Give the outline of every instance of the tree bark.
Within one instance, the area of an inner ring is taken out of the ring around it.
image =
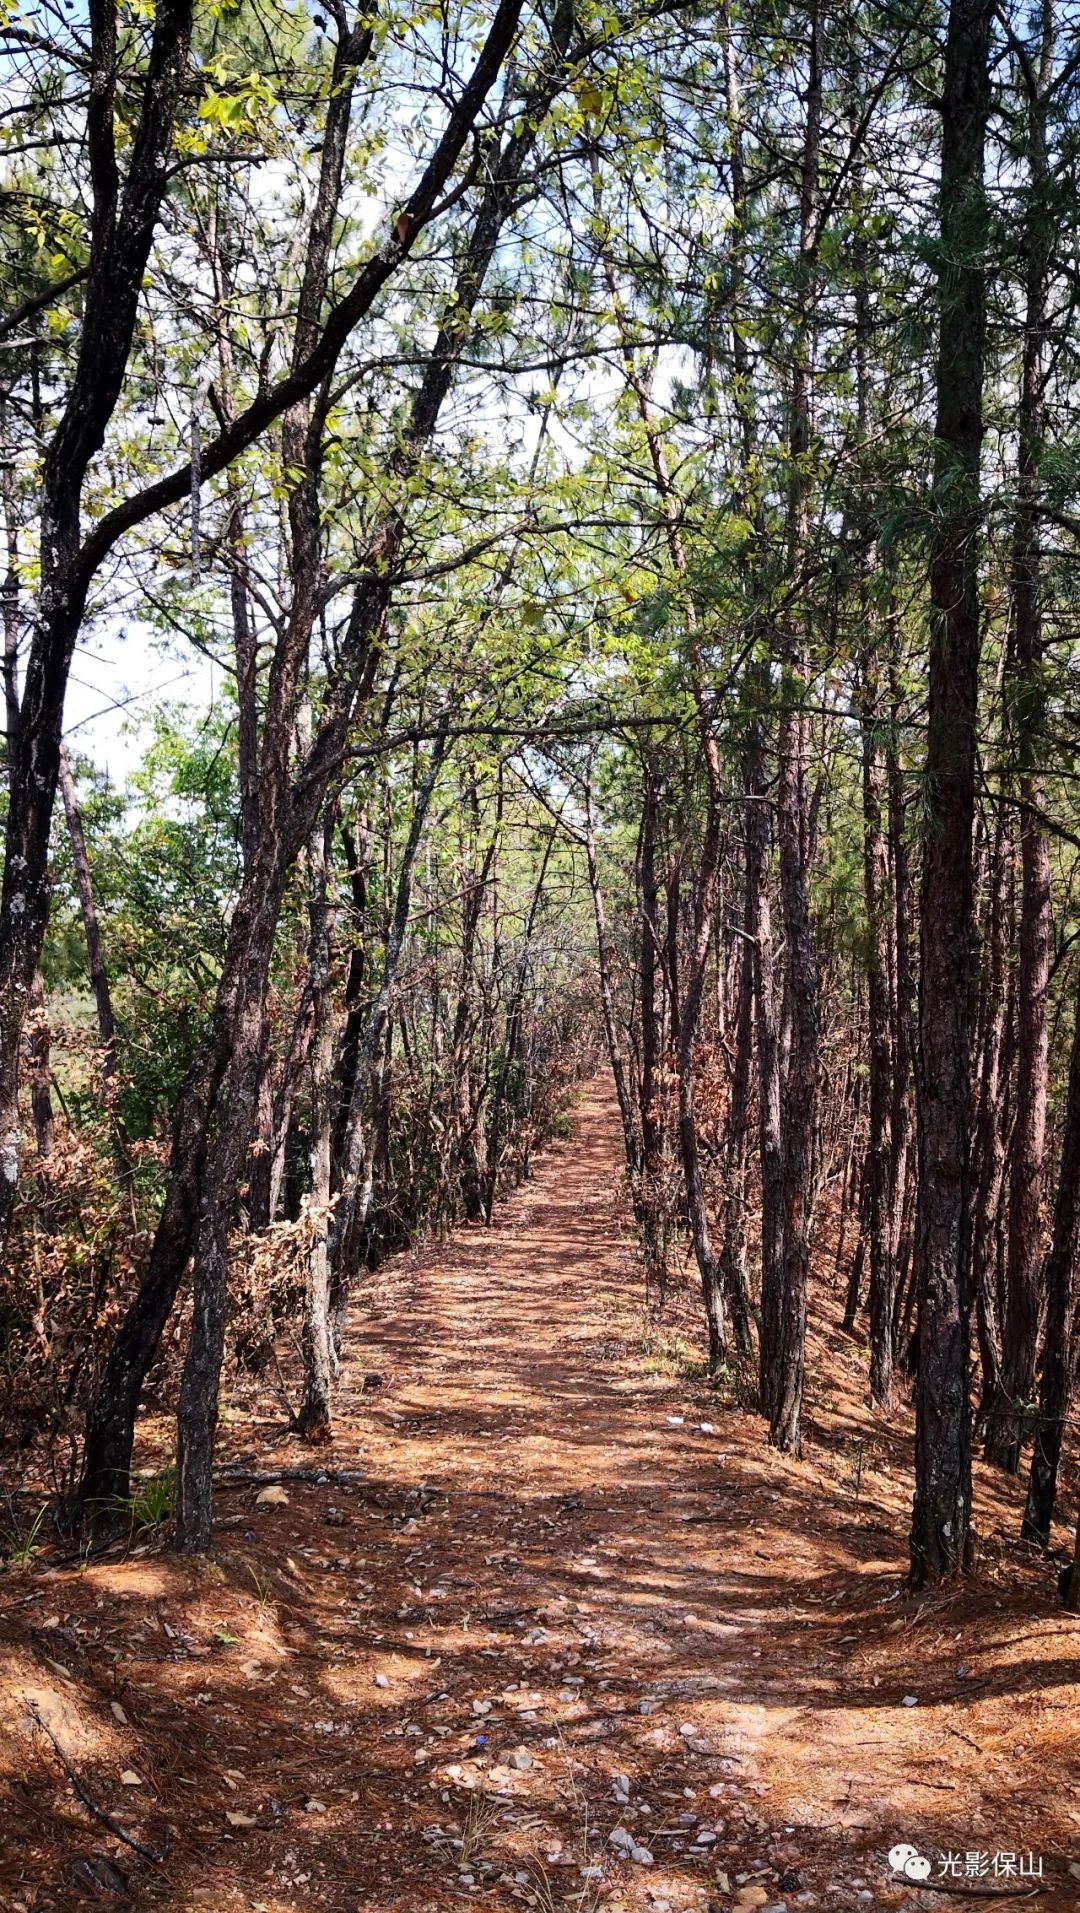
[[[1073,1556],[1063,1588],[1063,1604],[1068,1612],[1080,1612],[1080,1522],[1078,1522],[1075,1539]]]
[[[539,874],[534,886],[522,935],[522,947],[506,1017],[499,1071],[492,1100],[488,1140],[488,1166],[485,1206],[485,1222],[490,1228],[496,1199],[501,1161],[504,1115],[511,1072],[519,1059],[522,1031],[522,1018],[533,936],[547,870],[555,841],[555,831],[551,830],[546,841]]]
[[[661,1071],[664,1046],[663,1011],[659,985],[662,981],[661,936],[659,916],[660,887],[657,866],[657,844],[663,779],[651,750],[642,765],[642,808],[636,864],[636,881],[639,923],[638,985],[641,1033],[640,1102],[641,1160],[639,1170],[639,1221],[644,1241],[647,1291],[653,1284],[662,1303],[667,1283],[667,1230],[663,1182],[666,1136],[661,1113]]]
[[[1080,1335],[1074,1269],[1080,1220],[1080,1004],[1077,1006],[1071,1050],[1062,1145],[1051,1242],[1045,1269],[1047,1313],[1038,1406],[1022,1536],[1045,1547],[1049,1544],[1065,1425],[1075,1384]]]
[[[754,1020],[754,988],[752,946],[753,901],[750,884],[750,857],[747,851],[744,875],[744,945],[740,967],[735,1030],[735,1053],[725,1151],[726,1194],[719,1264],[719,1274],[739,1354],[749,1356],[753,1351],[746,1273],[747,1174],[751,1128],[751,1090]]]
[[[900,736],[902,702],[895,665],[889,665],[890,727],[887,761],[888,836],[893,914],[891,967],[892,985],[890,1008],[893,1067],[893,1096],[890,1123],[891,1145],[890,1182],[891,1199],[890,1250],[895,1262],[897,1290],[894,1314],[894,1347],[898,1348],[904,1289],[912,1251],[910,1220],[913,1205],[912,1108],[911,1088],[914,1050],[914,995],[911,953],[911,884],[905,814]]]
[[[990,889],[980,1022],[981,1044],[978,1105],[972,1153],[971,1185],[972,1283],[985,1410],[993,1416],[1001,1411],[996,1256],[1006,1153],[1007,1021],[1007,974],[1012,856],[1005,802],[997,803],[993,845],[990,856]]]
[[[346,1022],[336,1071],[334,1124],[332,1135],[332,1170],[334,1186],[338,1184],[340,1166],[345,1149],[349,1110],[356,1073],[363,1023],[363,997],[366,983],[368,883],[371,854],[371,837],[366,818],[362,814],[355,829],[343,822],[340,828],[351,894],[351,945],[346,975],[345,1002]]]
[[[784,1162],[781,1100],[780,1037],[769,887],[770,817],[763,713],[759,710],[752,715],[747,778],[747,884],[750,907],[748,922],[753,944],[755,1018],[758,1071],[758,1131],[761,1189],[761,1308],[759,1346],[761,1412],[771,1420],[776,1406],[779,1369],[781,1295],[783,1282]],[[765,672],[754,672],[750,681],[751,698],[765,699]]]
[[[116,1064],[116,1024],[94,896],[92,877],[76,790],[66,752],[62,747],[59,758],[59,779],[66,818],[86,943],[90,982],[96,1005],[103,1078],[107,1081],[114,1075]]]
[[[868,938],[869,1136],[866,1161],[867,1241],[869,1255],[870,1389],[874,1401],[887,1408],[892,1396],[894,1357],[894,1320],[897,1276],[896,1247],[892,1224],[892,1054],[889,998],[888,893],[887,857],[882,818],[884,771],[877,729],[881,721],[877,672],[869,656],[863,661],[862,742],[863,866]]]
[[[1046,99],[1053,59],[1054,10],[1045,0],[1040,65],[1028,104],[1030,169],[1026,224],[1027,279],[1018,430],[1018,503],[1012,555],[1013,673],[1012,699],[1020,802],[1021,899],[1019,936],[1017,1085],[1009,1184],[1005,1320],[1003,1326],[1001,1393],[1005,1410],[988,1436],[987,1455],[1013,1474],[1019,1471],[1023,1407],[1032,1403],[1042,1291],[1041,1201],[1048,1086],[1048,993],[1052,942],[1050,853],[1040,813],[1042,793],[1039,771],[1045,717],[1039,508],[1040,468],[1045,438],[1046,312],[1051,234],[1044,199],[1047,178]]]
[[[619,1108],[627,1170],[636,1201],[638,1179],[641,1168],[641,1152],[619,1034],[612,980],[612,963],[603,893],[598,870],[590,768],[585,777],[585,841],[587,873],[592,903],[597,946],[597,959],[602,1013],[609,1060]]]
[[[696,1106],[696,1044],[713,924],[719,856],[719,753],[703,712],[700,719],[706,758],[709,799],[695,888],[693,938],[687,981],[681,1002],[677,1059],[679,1138],[692,1241],[702,1286],[708,1332],[708,1361],[711,1374],[719,1368],[727,1354],[727,1317],[722,1276],[714,1249],[700,1158]]]
[[[175,1112],[167,1191],[147,1266],[111,1344],[98,1388],[88,1409],[77,1509],[97,1524],[108,1524],[128,1491],[136,1415],[141,1392],[189,1260],[202,1171],[209,1140],[208,1123],[227,1063],[236,986],[235,972],[245,927],[234,915],[224,971],[210,1025],[182,1085]]]
[[[969,1139],[972,1004],[973,900],[972,850],[980,630],[978,587],[982,413],[986,321],[984,153],[989,94],[990,0],[952,0],[946,40],[940,197],[941,244],[934,515],[930,567],[931,612],[926,793],[931,822],[925,837],[921,899],[920,1073],[920,1168],[916,1231],[919,1361],[916,1395],[915,1490],[911,1544],[912,1580],[917,1587],[939,1582],[966,1568],[971,1554],[971,1434],[968,1363],[970,1304]]]
[[[304,1391],[296,1419],[297,1431],[314,1444],[331,1438],[331,1389],[336,1363],[330,1317],[330,1288],[327,1238],[331,1193],[332,1077],[334,1020],[330,983],[332,912],[328,891],[328,872],[334,823],[333,806],[313,830],[309,855],[309,962],[314,1020],[311,1048],[311,1209],[318,1225],[308,1253],[302,1331]]]
[[[784,1081],[784,1221],[777,1374],[770,1388],[770,1439],[775,1447],[800,1454],[810,1236],[814,1196],[818,1081],[818,1037],[815,964],[809,906],[810,824],[806,784],[805,664],[802,633],[793,629],[784,639],[777,803],[780,885],[786,943],[785,1013],[790,1019],[790,1047]],[[822,103],[822,23],[816,0],[811,10],[801,187],[796,330],[793,352],[790,446],[789,576],[798,589],[808,543],[809,480],[806,465],[811,446],[811,352],[813,291],[819,235],[818,177]]]
[[[53,1189],[48,1164],[53,1153],[55,1138],[55,1117],[52,1103],[50,1062],[51,1036],[47,1015],[41,972],[36,970],[31,989],[31,1004],[27,1030],[27,1044],[32,1117],[35,1135],[37,1161],[36,1171],[41,1201],[41,1212],[46,1229],[51,1234],[55,1228]]]

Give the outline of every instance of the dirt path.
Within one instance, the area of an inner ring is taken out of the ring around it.
[[[547,1155],[496,1225],[395,1260],[356,1319],[342,1396],[346,1406],[323,1483],[286,1480],[280,1505],[256,1505],[257,1483],[225,1486],[218,1563],[201,1574],[152,1549],[127,1562],[0,1583],[8,1738],[0,1747],[12,1815],[0,1878],[0,1905],[40,1910],[100,1903],[105,1856],[125,1873],[135,1906],[249,1908],[271,1913],[435,1913],[451,1906],[640,1909],[955,1907],[960,1903],[891,1874],[887,1850],[905,1840],[962,1890],[1009,1892],[1030,1854],[1044,1857],[1040,1908],[1074,1908],[1080,1819],[1075,1716],[1080,1628],[1032,1590],[998,1583],[992,1555],[977,1589],[916,1605],[902,1590],[907,1499],[905,1440],[871,1421],[854,1382],[861,1366],[822,1324],[811,1343],[812,1444],[802,1465],[765,1450],[759,1421],[680,1372],[677,1341],[648,1345],[621,1192],[616,1111],[603,1084],[582,1103],[572,1139]],[[146,1845],[174,1826],[170,1855],[154,1867],[88,1821],[27,1707],[36,1707],[101,1805]],[[263,1469],[312,1465],[258,1405],[237,1404],[225,1434],[230,1453]]]

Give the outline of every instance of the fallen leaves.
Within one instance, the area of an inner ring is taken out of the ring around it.
[[[403,1871],[402,1905],[447,1909],[461,1865],[474,1881],[476,1907],[531,1904],[544,1877],[566,1905],[634,1912],[700,1913],[719,1894],[722,1913],[755,1913],[792,1891],[791,1869],[813,1890],[828,1866],[827,1908],[852,1906],[879,1832],[881,1807],[912,1781],[914,1748],[939,1758],[941,1703],[995,1642],[983,1632],[910,1650],[913,1614],[891,1615],[901,1569],[876,1566],[870,1624],[848,1570],[848,1526],[830,1535],[831,1475],[775,1507],[773,1463],[717,1393],[705,1402],[687,1386],[672,1405],[685,1439],[672,1443],[652,1395],[604,1397],[607,1375],[583,1336],[563,1374],[588,1386],[585,1424],[575,1395],[545,1394],[545,1420],[527,1405],[537,1347],[528,1309],[513,1316],[525,1381],[500,1339],[467,1338],[457,1286],[437,1326],[473,1365],[444,1379],[409,1349],[424,1426],[370,1439],[378,1491],[348,1499],[349,1554],[327,1556],[327,1484],[298,1485],[285,1447],[259,1458],[290,1487],[244,1485],[252,1564],[221,1537],[231,1597],[163,1561],[159,1575],[174,1627],[148,1608],[132,1561],[63,1579],[48,1598],[54,1625],[35,1649],[76,1654],[79,1683],[91,1658],[84,1622],[104,1629],[104,1652],[122,1666],[97,1697],[53,1680],[46,1710],[63,1708],[64,1739],[92,1764],[113,1733],[113,1763],[140,1757],[123,1819],[133,1824],[169,1786],[168,1811],[185,1838],[182,1867],[232,1870],[247,1906],[365,1905],[389,1867]],[[589,1309],[588,1295],[560,1277],[549,1292],[546,1252],[525,1230],[483,1278],[492,1324],[521,1277],[545,1324]],[[475,1398],[498,1367],[497,1439],[521,1438],[527,1462],[487,1476],[475,1459]],[[421,1522],[402,1487],[437,1451],[446,1490]],[[1014,1755],[1016,1703],[981,1699],[978,1734]],[[1015,1786],[1012,1769],[996,1796],[981,1765],[969,1797],[988,1815]],[[654,1429],[673,1460],[661,1495],[645,1439]],[[233,1905],[185,1876],[182,1904]],[[869,1768],[876,1792],[868,1804],[847,1783]],[[405,1346],[403,1325],[377,1322],[372,1334]],[[913,1713],[901,1710],[913,1674],[924,1690]],[[440,1847],[421,1832],[433,1811],[441,1814]],[[495,1818],[481,1847],[470,1836],[494,1805]],[[1048,1811],[1041,1809],[1031,1844],[1045,1840]],[[444,1422],[437,1390],[456,1389]],[[340,1444],[351,1442],[345,1388]],[[1067,1674],[1072,1636],[1055,1648]],[[253,1517],[290,1504],[289,1520]],[[533,1443],[545,1473],[529,1478]]]

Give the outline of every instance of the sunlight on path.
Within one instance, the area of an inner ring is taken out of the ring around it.
[[[736,1913],[956,1907],[889,1872],[888,1849],[1046,1855],[1043,1913],[1074,1909],[1077,1627],[1061,1610],[995,1599],[995,1587],[915,1603],[903,1589],[909,1480],[902,1435],[873,1424],[819,1320],[812,1337],[814,1444],[801,1465],[767,1449],[760,1420],[689,1377],[646,1321],[624,1189],[614,1100],[602,1081],[582,1099],[570,1138],[547,1153],[495,1222],[394,1258],[357,1299],[331,1447],[314,1457],[283,1429],[279,1403],[238,1390],[222,1438],[240,1473],[220,1477],[215,1562],[204,1570],[163,1551],[51,1573],[0,1611],[5,1650],[0,1776],[28,1806],[6,1868],[0,1848],[0,1906],[61,1913],[97,1902],[102,1867],[119,1867],[137,1907],[221,1913],[508,1913],[515,1907],[595,1913]],[[171,1824],[170,1854],[155,1868],[87,1822],[29,1720],[31,1699],[109,1807],[150,1850]],[[851,1430],[873,1455],[853,1493],[847,1444]],[[22,1883],[60,1865],[64,1884],[37,1897]],[[693,1338],[699,1329],[691,1290],[671,1305]]]
[[[425,1481],[444,1512],[425,1526],[415,1562],[417,1614],[448,1692],[475,1692],[475,1617],[502,1621],[479,1651],[491,1662],[483,1693],[507,1690],[482,1720],[489,1739],[478,1760],[438,1765],[437,1776],[476,1784],[486,1765],[515,1798],[555,1790],[600,1794],[599,1826],[621,1819],[653,1861],[647,1884],[631,1858],[621,1904],[689,1906],[726,1884],[744,1905],[946,1905],[892,1879],[884,1854],[900,1838],[940,1845],[996,1845],[1002,1822],[975,1785],[958,1789],[951,1711],[905,1708],[904,1694],[923,1677],[876,1661],[901,1585],[903,1539],[820,1499],[821,1481],[766,1450],[757,1418],[729,1409],[687,1407],[687,1383],[645,1371],[640,1281],[627,1223],[614,1098],[602,1083],[581,1104],[571,1141],[550,1154],[488,1232],[478,1230],[410,1259],[376,1321],[358,1324],[353,1353],[387,1378],[373,1419],[372,1467],[404,1485]],[[505,1741],[528,1724],[529,1780],[501,1765]],[[872,1601],[880,1610],[867,1629],[862,1612]],[[521,1705],[543,1689],[542,1709]]]

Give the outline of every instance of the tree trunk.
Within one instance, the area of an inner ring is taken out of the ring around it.
[[[780,1342],[780,1316],[783,1275],[784,1169],[780,1060],[780,1040],[769,886],[770,819],[763,715],[754,714],[748,758],[746,831],[747,847],[748,928],[752,937],[758,1072],[758,1127],[761,1193],[761,1309],[759,1343],[761,1410],[771,1420],[776,1405]],[[765,697],[765,673],[752,673],[750,683],[751,698]]]
[[[530,949],[548,866],[555,842],[554,828],[547,837],[537,880],[534,887],[522,934],[522,950],[507,1012],[499,1073],[492,1102],[488,1143],[488,1169],[485,1208],[485,1222],[490,1228],[497,1192],[501,1155],[503,1117],[511,1071],[518,1058],[520,1048],[522,1013],[528,976]],[[591,807],[587,807],[587,830],[591,836]],[[593,854],[591,868],[591,882],[596,880],[595,858]],[[599,894],[598,885],[593,898]]]
[[[312,833],[309,857],[309,960],[314,1021],[311,1049],[311,1211],[316,1218],[323,1218],[308,1252],[302,1334],[304,1392],[296,1420],[297,1431],[314,1444],[331,1438],[331,1386],[336,1363],[330,1317],[330,1293],[327,1234],[331,1193],[332,1078],[334,1017],[330,985],[331,907],[328,895],[328,870],[334,823],[333,807]]]
[[[870,474],[862,475],[856,528],[859,541],[858,614],[868,633],[859,668],[863,836],[863,882],[867,929],[867,1000],[869,1060],[869,1134],[860,1195],[865,1194],[866,1241],[869,1254],[870,1393],[877,1405],[887,1408],[891,1400],[895,1354],[894,1324],[897,1280],[897,1241],[894,1227],[893,1068],[893,976],[888,846],[884,822],[886,774],[882,741],[884,722],[883,674],[877,656],[884,635],[874,609],[873,574],[877,568],[875,526],[866,508]],[[872,318],[865,241],[857,242],[856,333],[857,419],[860,447],[868,447],[872,437],[872,387],[870,373]],[[857,1309],[858,1283],[851,1298]]]
[[[972,1287],[981,1367],[984,1410],[993,1417],[1001,1414],[996,1258],[1006,1150],[1006,1102],[1007,964],[1012,848],[1008,838],[1005,802],[998,802],[990,869],[990,893],[981,1010],[981,1067],[979,1071],[979,1096],[972,1156]]]
[[[31,1006],[27,1027],[27,1044],[32,1117],[36,1144],[36,1173],[41,1199],[41,1215],[47,1232],[53,1233],[55,1229],[53,1190],[48,1164],[53,1152],[55,1136],[55,1118],[52,1104],[50,1060],[51,1038],[40,971],[36,970],[31,991]]]
[[[1067,1611],[1080,1613],[1080,1522],[1078,1522],[1075,1539],[1073,1556],[1063,1588],[1063,1603]]]
[[[784,640],[777,804],[780,885],[786,943],[785,1014],[790,1020],[790,1047],[784,1081],[784,1223],[777,1374],[771,1387],[770,1442],[796,1456],[800,1452],[810,1234],[814,1196],[818,1082],[818,1040],[815,965],[809,907],[810,822],[806,786],[806,746],[804,633],[792,629]],[[793,345],[788,568],[793,589],[799,590],[808,541],[809,479],[806,468],[811,446],[811,353],[813,290],[818,242],[818,175],[822,101],[822,20],[816,3],[810,13],[810,37],[801,186],[796,335]]]
[[[0,911],[0,1253],[4,1247],[17,1188],[21,1144],[18,1098],[19,1051],[23,1024],[43,946],[49,906],[48,847],[58,778],[64,702],[68,676],[94,568],[81,543],[82,493],[89,465],[100,450],[122,388],[135,329],[143,277],[171,171],[168,160],[187,62],[192,0],[161,0],[156,13],[138,115],[130,136],[128,174],[122,189],[116,151],[117,19],[112,8],[92,7],[86,132],[93,196],[90,255],[76,368],[62,416],[45,454],[42,481],[39,613],[28,657],[11,778]]]
[[[805,801],[802,716],[790,711],[781,721],[778,826],[781,890],[787,950],[785,1001],[789,1008],[791,1039],[784,1089],[783,1244],[777,1372],[771,1388],[770,1438],[775,1446],[794,1454],[800,1453],[809,1245],[813,1197],[818,1055],[817,1043],[816,985],[803,846],[802,814]]]
[[[1017,1086],[1008,1201],[1006,1312],[1003,1330],[1001,1391],[1012,1412],[1000,1419],[987,1454],[1013,1474],[1020,1470],[1021,1413],[1034,1396],[1042,1270],[1041,1201],[1048,1086],[1048,992],[1052,942],[1050,854],[1040,812],[1042,791],[1039,773],[1045,720],[1039,507],[1040,467],[1045,440],[1046,310],[1051,233],[1043,198],[1047,173],[1045,103],[1053,59],[1054,15],[1050,0],[1044,0],[1041,64],[1029,106],[1030,173],[1026,224],[1027,282],[1018,431],[1018,504],[1012,558],[1014,682],[1012,699],[1020,799],[1021,899],[1019,937]]]
[[[641,1158],[639,1178],[642,1228],[645,1248],[647,1284],[655,1279],[662,1297],[667,1284],[666,1226],[663,1208],[666,1196],[662,1186],[665,1139],[660,1113],[660,1080],[663,1049],[663,1021],[657,981],[662,968],[660,958],[659,885],[657,866],[657,840],[662,781],[658,766],[650,754],[643,766],[642,811],[636,871],[640,930],[638,975],[641,1031],[640,1110]]]
[[[1022,1535],[1046,1547],[1049,1543],[1065,1424],[1074,1388],[1080,1337],[1074,1275],[1080,1217],[1080,1006],[1078,1002],[1071,1049],[1062,1146],[1051,1242],[1045,1273],[1047,1312],[1038,1407]]]
[[[108,1524],[129,1491],[130,1467],[137,1410],[142,1389],[189,1260],[211,1112],[226,1067],[235,984],[236,947],[231,964],[228,950],[213,1019],[184,1080],[177,1103],[165,1203],[155,1232],[150,1258],[136,1294],[124,1314],[109,1351],[98,1388],[88,1408],[82,1470],[76,1506],[97,1524]],[[230,946],[240,946],[244,928],[235,915],[230,930]]]
[[[713,1249],[707,1203],[701,1166],[696,1113],[696,1041],[711,937],[718,849],[719,816],[710,788],[710,803],[700,861],[695,906],[694,944],[681,1011],[677,1058],[679,1133],[687,1208],[706,1312],[710,1373],[716,1372],[727,1353],[727,1326],[724,1289],[718,1262]]]
[[[751,1121],[751,1081],[753,1050],[754,1006],[752,947],[753,900],[750,883],[750,856],[747,852],[744,879],[744,945],[740,967],[735,1036],[735,1052],[725,1156],[726,1194],[719,1271],[739,1354],[749,1356],[753,1348],[746,1277],[746,1239],[747,1175]]]
[[[902,1317],[903,1293],[912,1253],[910,1219],[913,1207],[912,1110],[911,1084],[914,1043],[913,1013],[914,1005],[910,939],[911,891],[900,744],[902,703],[895,666],[890,665],[890,739],[887,756],[888,834],[893,909],[890,1012],[893,1065],[893,1095],[890,1127],[892,1147],[889,1180],[891,1194],[890,1251],[895,1261],[897,1290],[894,1314],[894,1347],[899,1348],[899,1324]]]
[[[81,812],[67,754],[62,747],[59,758],[59,780],[66,818],[85,937],[91,987],[95,1001],[102,1058],[102,1075],[107,1081],[114,1074],[116,1063],[116,1025],[95,902],[91,871],[86,849]]]
[[[846,1288],[842,1327],[847,1334],[854,1334],[858,1317],[866,1255],[868,1195],[869,1179],[867,1164],[868,1150],[860,1157],[856,1206],[857,1232]],[[894,1308],[893,1342],[895,1347],[896,1332]]]
[[[921,895],[920,1086],[920,1168],[916,1231],[919,1361],[916,1395],[915,1490],[911,1544],[912,1580],[917,1587],[940,1582],[966,1567],[970,1557],[971,1441],[968,1364],[970,1301],[969,1143],[973,933],[973,829],[980,632],[978,577],[980,529],[980,464],[985,338],[985,210],[983,174],[989,83],[990,0],[951,0],[945,58],[940,204],[941,235],[935,489],[930,569],[931,612],[926,797],[932,823],[925,836]]]
[[[355,831],[343,822],[341,826],[341,839],[345,854],[352,901],[351,916],[351,944],[346,976],[345,999],[346,1022],[336,1073],[334,1122],[332,1136],[332,1175],[336,1188],[346,1144],[349,1111],[355,1079],[364,1017],[363,997],[366,983],[368,883],[372,844],[366,817],[361,814]]]
[[[252,866],[252,886],[257,902],[243,954],[216,1131],[203,1165],[194,1238],[194,1301],[191,1336],[181,1386],[178,1412],[176,1547],[181,1553],[205,1553],[212,1538],[212,1475],[227,1308],[228,1235],[238,1186],[248,1162],[266,1034],[266,999],[275,930],[289,859],[279,854],[261,866],[276,834],[272,801],[266,807],[259,848]]]
[[[641,1164],[641,1156],[617,1022],[612,981],[612,966],[605,907],[597,861],[590,771],[585,778],[585,840],[587,871],[595,925],[601,1005],[610,1066],[618,1100],[627,1169],[635,1195]]]
[[[866,1163],[870,1328],[870,1391],[875,1402],[887,1408],[892,1395],[894,1356],[894,1319],[897,1271],[895,1240],[892,1225],[892,1062],[889,993],[888,900],[887,858],[882,819],[884,773],[877,728],[881,724],[877,673],[869,656],[863,666],[862,751],[863,848],[864,890],[868,932],[869,1136]]]
[[[389,1022],[393,990],[408,923],[414,868],[429,806],[446,749],[448,713],[433,747],[431,761],[416,793],[408,836],[402,853],[394,907],[378,990],[368,1010],[359,1046],[342,1151],[338,1201],[328,1226],[328,1254],[336,1301],[335,1309],[338,1340],[344,1319],[351,1272],[345,1264],[359,1208],[370,1200],[372,1157],[365,1131],[365,1117],[372,1072]]]

